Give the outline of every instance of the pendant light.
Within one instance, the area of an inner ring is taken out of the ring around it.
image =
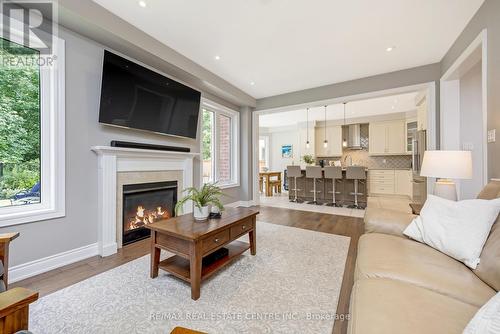
[[[344,129],[343,134],[344,132],[343,137],[344,135],[343,142],[343,147],[347,147],[348,145],[347,138],[346,140],[345,134],[346,130],[345,132],[346,120],[346,105],[347,103],[345,102],[343,103],[344,107]]]
[[[328,142],[326,138],[326,119],[327,107],[325,104],[324,109],[324,140],[323,147],[326,148],[328,147]]]
[[[308,149],[310,148],[309,133],[309,125],[308,118],[309,112],[309,108],[307,108],[306,113],[306,121],[307,131],[307,135],[306,148]]]

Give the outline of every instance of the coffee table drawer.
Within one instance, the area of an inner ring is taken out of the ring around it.
[[[252,222],[250,221],[244,221],[246,222],[242,222],[232,227],[231,226],[230,233],[231,239],[234,239],[239,236],[243,234],[248,233],[248,231],[252,229]]]
[[[215,235],[209,237],[202,240],[202,249],[203,253],[205,253],[222,245],[228,242],[230,237],[230,233],[229,229],[227,229]]]

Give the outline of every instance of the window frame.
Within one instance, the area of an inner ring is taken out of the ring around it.
[[[65,41],[54,34],[53,41],[53,56],[57,57],[55,67],[40,66],[40,165],[41,199],[40,203],[6,207],[0,208],[0,227],[16,225],[51,219],[65,217]],[[23,33],[15,29],[11,29],[11,36],[5,36],[0,31],[0,37],[24,46]],[[1,19],[6,20],[5,15]]]
[[[239,112],[228,108],[222,105],[204,98],[203,97],[201,107],[201,113],[204,109],[214,113],[212,145],[213,157],[214,182],[216,182],[221,189],[226,189],[240,186],[240,167],[239,144]],[[219,150],[220,144],[219,121],[218,115],[229,117],[231,130],[230,137],[231,146],[230,149],[231,177],[230,181],[223,182],[219,182],[219,160],[220,154]],[[203,176],[199,182],[203,185]],[[201,174],[203,175],[203,168],[201,168]],[[203,122],[203,117],[200,118]]]

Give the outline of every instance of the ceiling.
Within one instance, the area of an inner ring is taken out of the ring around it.
[[[467,24],[484,0],[316,0],[312,2],[304,0],[213,0],[209,1],[183,0],[94,0],[94,1],[185,56],[256,98],[260,98],[349,80],[439,62]],[[390,52],[385,51],[389,46],[395,48]],[[145,7],[139,6],[142,1]]]
[[[396,113],[407,112],[416,110],[415,99],[418,93],[416,92],[363,100],[350,102],[346,106],[346,118],[357,118]],[[261,115],[259,118],[259,126],[268,128],[279,127],[294,126],[301,122],[306,122],[306,109],[300,109],[298,110],[286,111]],[[344,118],[343,108],[343,104],[327,105],[327,120],[340,120]],[[309,121],[324,121],[324,107],[315,107],[309,109]]]

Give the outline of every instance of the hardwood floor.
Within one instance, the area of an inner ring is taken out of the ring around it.
[[[361,218],[340,216],[311,212],[299,211],[279,208],[260,206],[257,220],[265,222],[322,232],[346,236],[351,238],[350,244],[337,311],[338,315],[348,316],[350,295],[353,283],[358,240],[363,232],[363,222]],[[97,256],[26,279],[12,284],[11,287],[19,286],[38,291],[41,297],[96,275],[150,253],[150,247],[149,238],[127,246],[119,250],[117,254],[104,258]],[[347,321],[337,320],[333,329],[333,334],[347,333]]]
[[[349,306],[350,296],[354,280],[354,271],[357,252],[358,240],[364,231],[363,219],[359,218],[326,214],[260,206],[259,208],[260,214],[256,217],[260,221],[299,228],[328,233],[346,236],[351,238],[344,274],[341,291],[337,308],[337,315],[347,317],[349,312]],[[337,320],[332,331],[334,334],[347,333],[347,321]]]

